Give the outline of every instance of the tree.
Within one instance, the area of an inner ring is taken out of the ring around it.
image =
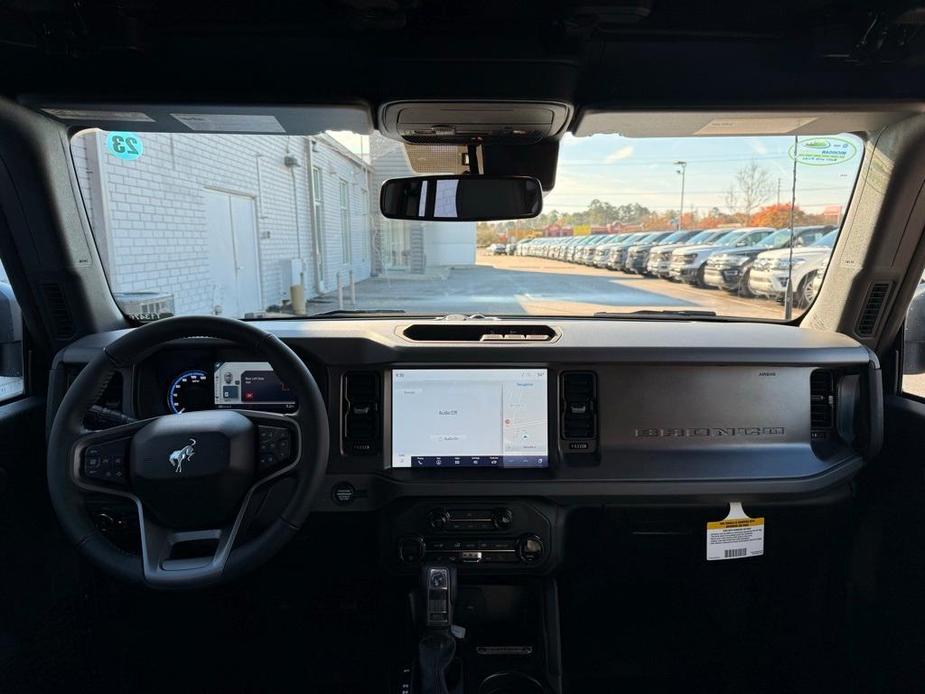
[[[727,207],[732,202],[738,201],[738,207],[744,214],[745,224],[751,224],[752,212],[770,198],[774,189],[771,177],[768,171],[752,160],[749,164],[736,172],[733,185],[727,193]]]
[[[779,203],[770,205],[762,208],[756,213],[753,222],[757,226],[765,226],[777,228],[789,228],[791,217],[790,213],[791,209],[790,203]],[[798,206],[794,208],[793,220],[795,226],[819,224],[824,224],[826,219],[821,215],[808,214]]]
[[[729,189],[726,191],[724,199],[725,205],[731,215],[737,214],[739,203],[737,194],[735,184],[730,184]]]

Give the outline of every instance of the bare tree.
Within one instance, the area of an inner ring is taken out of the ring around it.
[[[738,212],[739,204],[738,196],[736,191],[735,184],[730,184],[729,188],[726,192],[724,202],[730,214],[734,215]]]
[[[737,171],[735,175],[734,191],[730,188],[730,191],[735,193],[740,203],[739,207],[745,215],[746,223],[751,223],[752,212],[769,199],[773,193],[774,187],[771,177],[767,170],[761,167],[753,160],[750,164]]]

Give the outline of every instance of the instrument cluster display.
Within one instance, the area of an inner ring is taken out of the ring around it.
[[[253,409],[284,412],[294,410],[296,404],[290,390],[279,378],[268,362],[250,361],[215,361],[211,373],[201,369],[189,369],[178,374],[171,380],[167,395],[167,407],[173,414],[218,408]]]

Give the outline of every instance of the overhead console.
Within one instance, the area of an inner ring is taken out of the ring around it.
[[[485,102],[437,101],[401,101],[383,104],[379,111],[379,130],[385,136],[411,144],[467,145],[472,144],[533,144],[546,139],[557,138],[563,134],[572,114],[572,106],[559,102],[520,102],[498,101]]]

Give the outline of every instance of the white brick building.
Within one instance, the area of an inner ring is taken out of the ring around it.
[[[279,306],[290,297],[290,284],[302,283],[307,298],[335,290],[338,278],[345,285],[352,271],[356,283],[370,276],[372,252],[371,199],[369,166],[331,137],[177,134],[140,134],[145,150],[140,158],[125,162],[106,151],[106,133],[90,132],[74,138],[72,148],[78,176],[88,212],[113,291],[120,296],[136,291],[172,294],[177,314],[216,313],[235,316]]]

